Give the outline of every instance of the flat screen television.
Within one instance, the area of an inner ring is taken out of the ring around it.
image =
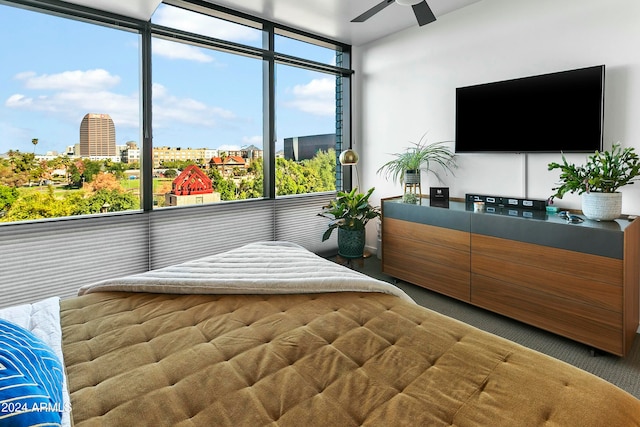
[[[540,152],[591,152],[602,150],[605,65],[596,66],[535,76],[456,88],[456,130],[455,149],[456,153],[475,152],[531,153]]]

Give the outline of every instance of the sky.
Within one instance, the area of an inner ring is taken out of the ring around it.
[[[43,154],[50,151],[64,152],[67,147],[78,143],[80,122],[86,113],[110,114],[116,129],[116,144],[122,145],[129,141],[140,142],[140,70],[138,34],[7,6],[0,5],[0,154],[13,150]],[[233,149],[252,144],[262,148],[262,61],[251,58],[154,38],[152,59],[153,127],[154,146]],[[282,148],[284,138],[335,132],[335,76],[328,75],[278,64],[276,85],[277,149]],[[154,23],[258,47],[261,42],[261,33],[254,29],[198,15],[162,4],[151,19]],[[335,53],[331,50],[279,37],[276,41],[276,50],[328,64],[335,64]],[[33,138],[39,139],[36,147],[32,143]]]

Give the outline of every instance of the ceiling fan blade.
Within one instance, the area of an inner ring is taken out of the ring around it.
[[[428,5],[426,1],[422,1],[422,2],[412,6],[415,15],[418,22],[419,26],[422,26],[430,23],[436,21],[436,18],[431,9]]]
[[[350,22],[363,22],[370,18],[394,2],[396,0],[384,0],[373,7],[357,17]]]

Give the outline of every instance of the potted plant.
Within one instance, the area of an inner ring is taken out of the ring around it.
[[[612,146],[612,151],[597,151],[588,157],[587,163],[583,165],[569,164],[562,154],[562,163],[553,162],[548,164],[548,170],[560,169],[560,179],[559,186],[552,189],[556,192],[549,199],[551,204],[556,196],[561,199],[567,192],[582,194],[582,212],[589,219],[603,221],[612,220],[621,216],[622,194],[617,189],[633,182],[640,173],[640,159],[632,147],[622,148],[618,142]]]
[[[393,154],[394,158],[386,163],[378,169],[377,173],[382,174],[385,178],[401,184],[410,185],[420,185],[420,171],[431,172],[441,183],[442,181],[437,171],[432,168],[433,165],[440,165],[445,172],[450,172],[457,167],[455,160],[455,154],[446,146],[446,142],[438,142],[426,144],[426,133],[418,142],[407,148],[402,152]]]
[[[418,197],[415,193],[411,192],[407,193],[405,193],[402,198],[402,202],[404,203],[411,204],[417,204],[418,202]]]
[[[365,240],[365,227],[369,220],[376,218],[380,216],[380,207],[374,207],[369,203],[369,199],[375,188],[369,189],[367,193],[359,193],[357,187],[348,192],[339,191],[336,197],[328,205],[323,207],[321,212],[317,215],[331,219],[325,232],[322,237],[322,241],[329,239],[334,229],[338,229],[338,251],[339,255],[347,258],[358,258],[363,256]]]

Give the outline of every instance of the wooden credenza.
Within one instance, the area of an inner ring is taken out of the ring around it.
[[[382,269],[386,274],[561,335],[616,355],[623,356],[629,351],[637,332],[639,322],[640,240],[640,220],[621,219],[602,223],[587,220],[580,224],[569,224],[556,216],[538,212],[533,219],[528,213],[512,209],[502,212],[474,212],[462,202],[450,202],[449,208],[429,207],[427,199],[422,199],[422,205],[403,204],[398,197],[382,200]]]

